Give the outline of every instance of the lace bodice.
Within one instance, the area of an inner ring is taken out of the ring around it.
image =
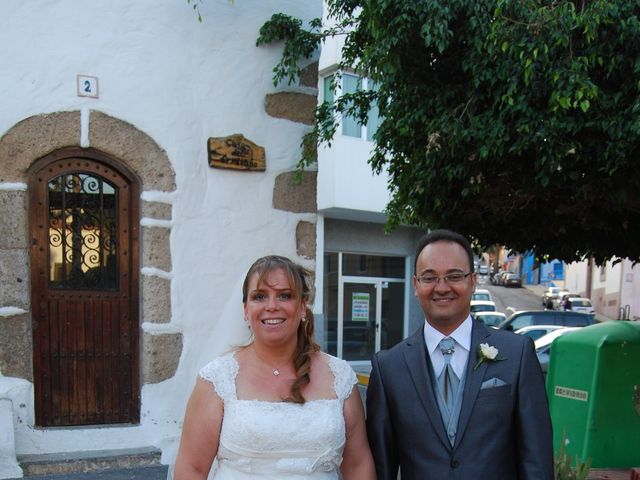
[[[200,376],[211,383],[224,403],[224,414],[217,457],[218,465],[214,476],[216,480],[259,478],[264,479],[339,479],[338,469],[341,462],[345,441],[345,427],[343,413],[344,400],[349,396],[356,381],[355,373],[345,361],[325,354],[334,377],[333,385],[336,397],[331,399],[310,400],[303,404],[238,399],[236,393],[236,380],[239,368],[234,352],[216,359],[201,369]]]

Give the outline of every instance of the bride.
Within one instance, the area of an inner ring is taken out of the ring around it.
[[[173,476],[175,480],[206,479],[214,460],[218,460],[212,477],[217,480],[243,480],[248,479],[277,480],[283,479],[294,480],[375,479],[375,470],[365,431],[364,414],[354,372],[346,362],[321,352],[313,337],[313,317],[308,305],[311,294],[309,272],[285,257],[269,256],[258,259],[249,269],[243,285],[244,318],[253,334],[253,343],[215,359],[202,369],[187,406],[181,440]]]

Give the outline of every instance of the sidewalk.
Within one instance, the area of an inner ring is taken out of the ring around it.
[[[80,473],[68,473],[45,475],[23,477],[27,480],[167,480],[168,465],[158,465],[156,466],[137,467],[121,469],[110,469]]]

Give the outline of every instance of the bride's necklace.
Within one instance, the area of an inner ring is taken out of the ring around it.
[[[274,367],[262,358],[258,353],[255,347],[256,346],[253,346],[253,350],[258,359],[263,363],[272,368],[272,374],[277,377],[281,374],[280,370],[283,366],[278,367]]]

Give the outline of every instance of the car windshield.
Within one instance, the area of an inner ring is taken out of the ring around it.
[[[478,305],[473,305],[471,306],[471,310],[472,312],[491,311],[495,311],[495,306],[493,305],[485,305],[482,304]]]
[[[491,301],[491,297],[489,293],[474,292],[472,295],[472,300],[480,300]]]
[[[500,324],[505,318],[504,316],[496,315],[483,315],[478,317],[485,325],[490,326],[496,326]]]
[[[591,306],[590,302],[588,300],[574,299],[575,300],[570,300],[570,303],[574,306],[578,306],[587,307]]]

